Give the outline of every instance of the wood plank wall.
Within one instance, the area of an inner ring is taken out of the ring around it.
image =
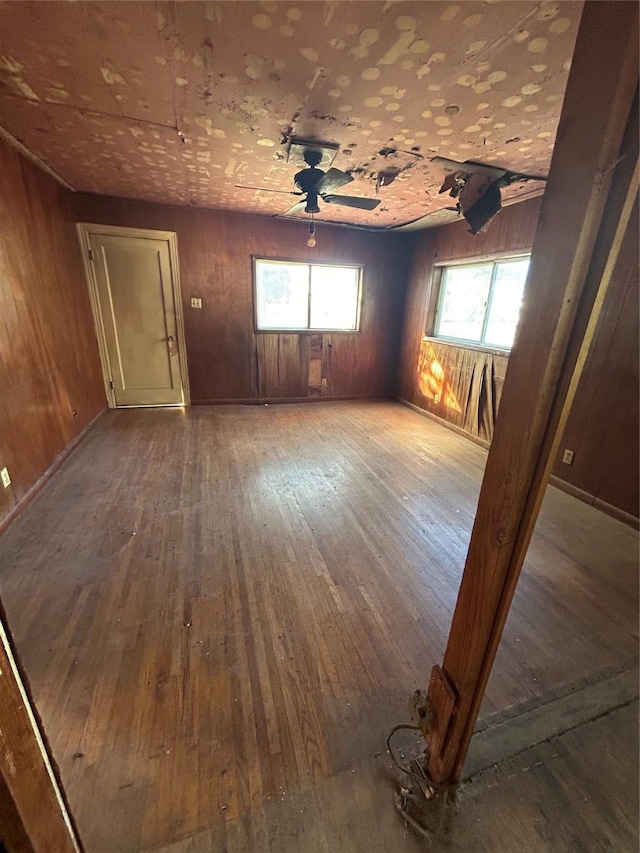
[[[317,248],[306,248],[307,225],[260,217],[78,194],[75,204],[79,221],[173,231],[177,233],[191,394],[193,403],[264,400],[301,400],[321,397],[381,397],[394,391],[402,312],[411,241],[408,235],[380,235],[317,224]],[[254,332],[251,255],[282,258],[364,264],[364,283],[360,334],[267,334]],[[190,297],[201,297],[203,309],[191,309]],[[318,375],[327,385],[318,385]]]
[[[7,466],[13,483],[7,489],[0,487],[0,525],[59,455],[106,406],[92,317],[76,233],[72,194],[0,140],[0,338],[0,468]]]
[[[557,460],[554,469],[555,475],[584,494],[638,518],[638,234],[637,216],[627,235],[623,257],[620,261],[566,430],[563,446],[575,450],[574,465],[568,466]],[[456,407],[442,394],[438,403],[421,381],[420,368],[432,343],[422,340],[429,325],[433,271],[435,262],[469,259],[506,252],[517,252],[531,248],[539,214],[540,198],[505,207],[484,235],[469,235],[463,221],[417,235],[412,268],[409,275],[398,378],[398,397],[468,432],[472,432]],[[438,342],[435,346],[443,373],[442,386],[456,388],[464,384],[455,372],[462,362],[459,347]],[[505,356],[494,356],[495,391],[498,402],[508,360]],[[467,370],[481,369],[487,354],[468,349],[464,363]]]
[[[563,446],[575,450],[574,463],[570,468],[557,458],[553,474],[588,494],[638,517],[639,422],[639,365],[640,361],[638,319],[639,315],[639,229],[638,208],[636,204],[623,244],[600,320],[565,431]]]

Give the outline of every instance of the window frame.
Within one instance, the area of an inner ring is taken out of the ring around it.
[[[437,330],[444,300],[446,276],[446,270],[450,268],[493,265],[488,295],[482,325],[481,337],[485,335],[493,299],[498,267],[502,264],[520,261],[531,257],[531,249],[514,252],[497,253],[485,256],[452,260],[444,260],[435,263],[432,284],[432,291],[435,295],[431,302],[432,308],[429,313],[428,326],[429,330],[425,336],[426,339],[447,344],[499,354],[510,354],[512,347],[505,347],[480,340],[460,338],[438,334]]]
[[[276,257],[267,257],[260,255],[251,255],[252,269],[252,283],[254,310],[254,334],[261,334],[352,334],[361,334],[362,303],[364,271],[364,265],[359,263],[340,263],[333,261],[304,260]],[[318,266],[352,269],[357,270],[357,299],[355,329],[341,329],[326,327],[271,328],[260,328],[258,324],[258,317],[257,266],[260,261],[285,265],[307,266],[309,273],[309,288],[307,312],[307,317],[309,324],[311,319],[311,301],[312,297],[311,276],[311,267]]]

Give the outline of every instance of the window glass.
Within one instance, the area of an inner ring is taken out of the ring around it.
[[[497,265],[495,279],[484,339],[486,343],[505,348],[510,348],[513,343],[523,296],[524,287],[529,265],[529,258],[517,262],[503,263]]]
[[[258,329],[293,329],[306,328],[308,324],[309,278],[307,265],[287,264],[264,261],[260,261],[256,266],[257,313]]]
[[[347,330],[356,328],[358,303],[358,269],[318,265],[311,267],[311,315],[310,328]]]
[[[452,267],[445,270],[443,278],[444,291],[441,305],[438,335],[480,342],[491,280],[493,264],[468,266]]]

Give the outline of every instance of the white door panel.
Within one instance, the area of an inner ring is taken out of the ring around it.
[[[168,244],[167,240],[97,233],[89,234],[97,289],[97,299],[106,341],[108,367],[117,406],[156,405],[179,405],[184,402],[178,341],[176,310]]]

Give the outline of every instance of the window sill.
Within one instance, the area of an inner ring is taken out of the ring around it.
[[[428,342],[442,344],[447,346],[470,350],[496,355],[508,357],[511,351],[511,348],[502,348],[494,346],[489,346],[482,344],[450,338],[434,336],[424,336],[422,340]]]

